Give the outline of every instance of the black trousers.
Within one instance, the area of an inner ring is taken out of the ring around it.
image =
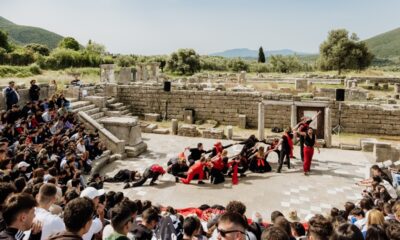
[[[304,137],[302,136],[300,136],[300,149],[301,161],[304,161]]]
[[[280,172],[282,168],[284,161],[286,158],[288,169],[290,169],[290,149],[289,151],[285,150],[281,150],[280,153],[278,162],[279,164],[277,171]]]
[[[153,171],[149,170],[151,169],[146,169],[141,178],[136,182],[132,184],[132,187],[136,187],[141,186],[147,181],[147,179],[151,178],[151,182],[149,183],[153,183],[159,178],[157,177],[161,174],[153,172]]]
[[[218,170],[214,168],[212,168],[210,174],[210,179],[212,184],[217,184],[221,183],[225,181],[224,175],[223,175],[222,171]]]

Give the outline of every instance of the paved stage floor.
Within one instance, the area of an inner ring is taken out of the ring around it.
[[[232,200],[239,200],[245,203],[247,207],[247,213],[249,217],[256,211],[260,212],[265,220],[270,220],[270,213],[275,210],[279,210],[286,214],[292,210],[297,210],[299,217],[303,219],[310,213],[328,213],[333,206],[342,209],[346,200],[355,202],[360,199],[362,188],[355,185],[355,182],[365,177],[368,169],[370,154],[357,151],[350,151],[335,149],[321,149],[321,154],[315,152],[311,169],[313,173],[309,176],[304,176],[302,169],[302,161],[297,159],[292,161],[292,169],[288,170],[284,165],[281,175],[276,173],[277,154],[273,153],[267,158],[273,169],[273,172],[263,174],[247,173],[247,177],[239,178],[239,184],[232,186],[230,177],[226,179],[225,184],[213,185],[207,181],[205,185],[197,185],[197,181],[193,181],[189,186],[181,183],[176,183],[171,175],[167,174],[159,178],[158,185],[149,187],[148,182],[142,187],[136,188],[122,189],[124,183],[105,183],[105,190],[122,191],[132,199],[151,200],[154,204],[169,205],[176,208],[197,207],[203,204],[219,204],[224,205]],[[148,151],[137,158],[116,161],[107,166],[102,170],[102,174],[112,176],[120,169],[127,168],[141,171],[153,163],[157,163],[165,167],[169,158],[181,151],[188,146],[195,147],[198,142],[202,142],[206,150],[211,148],[216,140],[210,139],[184,137],[167,135],[143,134],[143,139],[148,145]],[[242,145],[237,145],[228,149],[229,155],[232,155],[240,150]],[[295,146],[295,156],[299,158],[299,148]],[[224,145],[233,141],[223,140]]]

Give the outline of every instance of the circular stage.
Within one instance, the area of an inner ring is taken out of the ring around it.
[[[189,185],[175,182],[173,176],[166,174],[160,177],[156,186],[149,186],[149,180],[144,186],[136,188],[122,189],[124,183],[105,183],[105,190],[121,191],[132,199],[150,200],[155,204],[177,208],[197,207],[203,204],[218,204],[225,205],[232,200],[238,200],[244,202],[247,207],[247,214],[249,218],[253,212],[257,211],[261,213],[265,220],[269,220],[270,213],[275,210],[279,210],[286,214],[292,210],[296,210],[301,219],[311,213],[328,213],[332,207],[343,208],[343,204],[347,201],[358,201],[361,197],[362,188],[354,184],[366,176],[369,164],[368,157],[365,153],[357,151],[348,151],[336,149],[321,149],[321,154],[315,153],[311,169],[311,176],[304,176],[302,169],[302,162],[298,159],[292,160],[292,169],[288,170],[284,165],[281,174],[276,173],[277,163],[277,156],[274,152],[267,158],[273,169],[270,173],[259,174],[248,172],[246,177],[240,178],[238,185],[231,185],[231,178],[227,178],[224,184],[212,185],[207,180],[205,185],[197,185],[196,179]],[[166,135],[143,134],[143,138],[148,146],[148,151],[137,158],[116,161],[108,165],[102,170],[102,174],[112,176],[120,169],[129,169],[142,171],[153,163],[157,163],[165,167],[169,158],[182,151],[188,146],[195,147],[199,141],[204,144],[204,149],[210,149],[216,141],[212,139],[194,138]],[[228,148],[229,156],[240,150],[242,145],[238,145]],[[295,156],[299,158],[299,148],[295,147]],[[228,144],[233,142],[224,139],[223,144]]]

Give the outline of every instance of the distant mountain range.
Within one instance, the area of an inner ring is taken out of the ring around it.
[[[61,35],[41,28],[21,25],[16,24],[0,16],[0,29],[8,33],[10,39],[17,44],[24,45],[31,43],[37,43],[45,45],[51,49],[56,48],[58,44],[63,38]],[[365,40],[365,41],[374,55],[379,58],[395,58],[400,57],[400,28],[398,28],[393,30],[386,32]],[[236,49],[231,49],[221,52],[209,54],[211,56],[220,56],[228,58],[233,58],[237,57],[253,59],[258,59],[258,49],[254,50],[245,48],[238,48]],[[268,57],[272,55],[282,55],[286,56],[291,55],[296,55],[307,58],[313,56],[317,56],[318,54],[299,52],[288,49],[283,49],[279,50],[275,50],[265,51],[265,56]]]
[[[221,52],[209,54],[211,56],[219,56],[229,58],[238,58],[236,57],[245,58],[258,58],[258,50],[254,50],[246,48],[240,48],[236,49],[231,49]],[[272,55],[282,55],[286,56],[291,55],[311,55],[310,53],[306,53],[298,52],[288,49],[283,49],[279,50],[276,50],[264,51],[265,57],[268,57]]]
[[[373,54],[377,57],[380,58],[393,58],[400,57],[400,28],[395,29],[378,35],[373,37],[366,40],[365,41]]]
[[[0,30],[7,32],[10,40],[14,42],[19,45],[25,45],[31,43],[35,43],[42,44],[47,46],[51,49],[56,48],[58,44],[63,38],[63,36],[47,30],[41,28],[35,27],[25,26],[16,24],[0,16]]]

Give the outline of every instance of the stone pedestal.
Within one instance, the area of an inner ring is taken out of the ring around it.
[[[227,139],[231,140],[233,137],[233,127],[229,125],[229,126],[226,127],[226,133]]]
[[[239,116],[238,114],[238,127],[242,129],[245,129],[246,127],[246,115],[244,115],[240,114]]]
[[[108,130],[119,139],[124,140],[126,145],[130,147],[131,151],[135,150],[134,151],[139,154],[147,150],[147,144],[144,143],[141,136],[141,130],[136,117],[110,117],[104,119],[100,121],[104,126]]]
[[[264,140],[265,138],[265,128],[264,130],[265,124],[265,118],[264,120],[265,109],[264,105],[261,101],[258,105],[258,139],[260,140]]]
[[[172,126],[172,133],[173,135],[177,135],[178,133],[178,121],[177,119],[173,119],[171,120]]]
[[[295,89],[300,91],[303,90],[307,90],[308,84],[308,80],[306,79],[296,79],[295,82]]]
[[[375,162],[383,162],[387,160],[390,160],[391,156],[391,144],[387,143],[380,142],[376,142],[375,144],[374,142],[373,153],[373,158]]]
[[[118,84],[126,85],[130,83],[132,80],[132,73],[130,68],[128,67],[122,67],[120,71],[118,77]]]

